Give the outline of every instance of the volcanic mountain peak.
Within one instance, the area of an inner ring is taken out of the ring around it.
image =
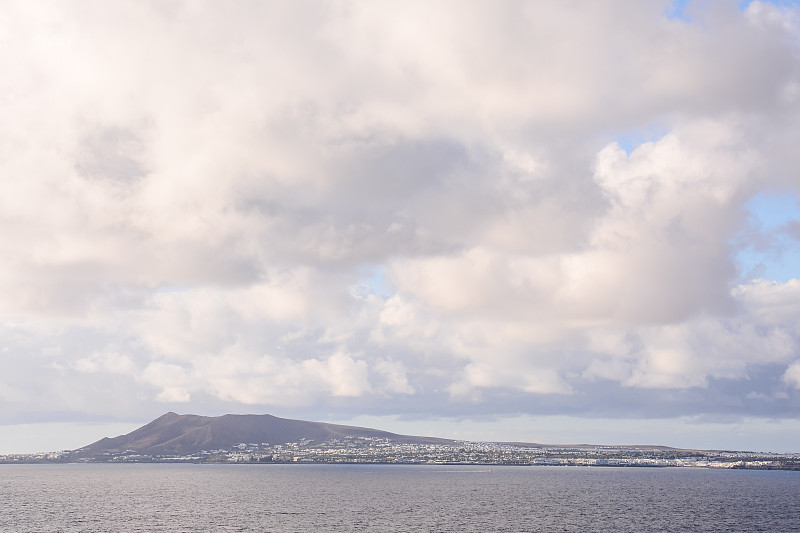
[[[420,443],[448,443],[453,441],[437,438],[405,436],[368,428],[279,418],[271,415],[235,415],[231,414],[215,417],[192,415],[180,415],[173,412],[168,412],[144,426],[127,434],[112,438],[105,438],[75,451],[81,456],[89,457],[107,453],[117,453],[128,451],[149,455],[189,455],[205,450],[228,450],[241,443],[259,443],[282,444],[304,440],[318,442],[348,436],[385,438],[395,442]]]

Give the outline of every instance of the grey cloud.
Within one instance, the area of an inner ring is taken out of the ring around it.
[[[76,163],[76,168],[79,174],[91,179],[100,179],[125,182],[131,182],[147,174],[146,162],[142,159],[145,154],[144,140],[134,131],[118,127],[97,128],[89,132],[81,143]]]
[[[0,356],[7,370],[0,379],[0,420],[137,417],[171,407],[207,412],[280,410],[285,415],[497,416],[520,413],[629,417],[731,416],[796,417],[799,393],[781,378],[797,360],[797,281],[737,283],[735,252],[748,247],[768,249],[799,234],[794,221],[770,235],[745,220],[744,203],[762,190],[797,190],[799,101],[795,11],[754,2],[743,13],[732,3],[713,2],[686,21],[664,18],[665,2],[609,2],[599,3],[438,2],[242,3],[223,8],[213,3],[48,4],[39,11],[19,4],[6,23],[10,44],[0,55],[6,73],[0,130]],[[639,132],[655,125],[660,135],[626,153],[613,143],[618,132]],[[370,273],[380,272],[392,290],[375,295],[368,286]],[[59,22],[46,33],[41,18]]]
[[[794,240],[800,241],[800,221],[796,220],[791,220],[785,224],[783,228],[781,228],[781,232],[784,233]]]

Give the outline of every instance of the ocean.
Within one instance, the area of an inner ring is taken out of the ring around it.
[[[67,464],[59,465],[0,465],[0,532],[344,532],[359,531],[392,532],[772,532],[800,531],[800,472],[654,468],[364,465],[207,465],[176,464]]]

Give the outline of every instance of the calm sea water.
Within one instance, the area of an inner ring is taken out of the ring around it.
[[[800,531],[800,472],[782,472],[631,468],[407,466],[369,465],[95,465],[0,465],[0,532],[195,532],[199,531],[282,532],[350,531],[407,532],[517,531],[522,532],[691,532]]]

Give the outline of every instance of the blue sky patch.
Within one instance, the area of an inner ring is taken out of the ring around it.
[[[775,192],[767,191],[756,195],[745,204],[748,214],[748,225],[737,237],[740,248],[736,255],[741,281],[757,278],[761,278],[783,282],[800,277],[800,194],[785,193],[781,194]]]

